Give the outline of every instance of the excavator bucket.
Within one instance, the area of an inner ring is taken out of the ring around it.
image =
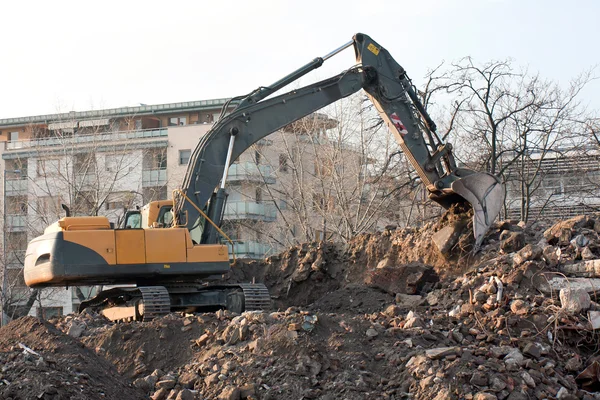
[[[473,220],[473,229],[475,240],[475,251],[478,251],[483,240],[484,236],[500,212],[504,203],[505,195],[505,189],[503,185],[496,176],[486,173],[473,173],[453,182],[450,187],[455,193],[461,196],[470,203],[474,211]]]

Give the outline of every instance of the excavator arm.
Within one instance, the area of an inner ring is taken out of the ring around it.
[[[246,96],[238,98],[239,102],[230,114],[223,116],[201,140],[192,155],[181,189],[191,202],[180,196],[175,197],[175,215],[180,225],[184,223],[192,233],[197,229],[202,231],[199,243],[217,243],[215,228],[202,218],[196,207],[202,208],[216,225],[220,225],[226,198],[225,185],[229,165],[253,144],[281,128],[334,102],[364,89],[393,134],[429,192],[432,199],[447,208],[456,203],[470,203],[474,210],[474,231],[477,248],[489,227],[500,211],[504,200],[504,188],[496,176],[457,167],[452,152],[452,146],[441,141],[437,135],[435,125],[425,110],[404,70],[383,47],[364,34],[357,34],[350,42],[321,58],[317,58],[296,71],[267,87],[261,87]],[[349,46],[354,46],[357,65],[334,77],[267,99],[272,94],[322,65],[324,61]]]

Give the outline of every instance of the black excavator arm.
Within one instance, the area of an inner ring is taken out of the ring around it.
[[[351,41],[323,57],[314,60],[268,87],[261,87],[246,96],[234,99],[240,101],[230,114],[222,116],[201,140],[192,155],[181,189],[194,204],[179,196],[175,197],[175,216],[180,224],[186,224],[193,237],[196,230],[202,231],[199,243],[216,243],[217,233],[213,226],[202,218],[194,205],[204,210],[216,225],[220,224],[226,198],[225,185],[229,165],[254,143],[289,124],[345,97],[364,89],[393,134],[433,199],[446,208],[456,203],[470,203],[474,210],[474,231],[477,247],[481,243],[483,236],[500,211],[504,198],[504,187],[495,176],[457,167],[453,157],[451,145],[440,140],[436,133],[435,125],[425,110],[404,70],[383,47],[364,34],[356,34]],[[283,87],[322,65],[325,60],[349,46],[354,46],[357,65],[338,75],[311,85],[271,98],[266,98]]]

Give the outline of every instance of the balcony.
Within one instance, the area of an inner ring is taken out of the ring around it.
[[[230,220],[251,220],[274,221],[276,218],[276,210],[274,205],[270,203],[259,203],[248,201],[235,201],[233,202],[228,202],[225,207],[224,218]]]
[[[24,261],[25,257],[25,250],[16,250],[12,251],[8,251],[6,255],[6,267],[9,269],[21,269],[23,266]]]
[[[247,181],[256,182],[263,182],[269,184],[275,183],[275,178],[272,173],[272,168],[267,165],[257,165],[252,162],[245,162],[243,163],[235,163],[230,166],[228,173],[228,182],[235,182]]]
[[[6,150],[15,150],[30,149],[34,150],[52,148],[52,147],[70,145],[101,144],[138,139],[164,137],[168,136],[168,132],[165,127],[160,129],[138,130],[100,133],[87,135],[74,135],[70,137],[52,137],[29,140],[24,140],[9,142],[6,143]]]
[[[21,231],[25,230],[27,219],[27,215],[21,214],[7,214],[5,223],[8,231]]]
[[[149,170],[142,170],[142,187],[151,187],[162,186],[166,184],[167,180],[167,169],[153,169]]]
[[[234,241],[233,248],[233,253],[229,254],[232,258],[234,253],[236,258],[241,258],[260,259],[264,258],[268,256],[272,253],[272,247],[266,244],[254,241]]]
[[[5,195],[10,196],[27,195],[28,189],[28,182],[26,177],[22,178],[14,179],[7,178],[5,184]]]

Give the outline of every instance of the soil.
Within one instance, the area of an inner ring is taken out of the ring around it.
[[[345,246],[328,243],[306,243],[263,261],[238,262],[226,280],[230,282],[254,281],[266,283],[274,299],[273,310],[266,312],[185,314],[175,313],[149,322],[112,323],[93,313],[66,316],[46,322],[29,317],[15,321],[0,330],[0,398],[25,399],[98,399],[259,399],[600,399],[599,383],[594,372],[588,380],[575,379],[598,359],[598,332],[590,323],[592,313],[600,311],[594,291],[590,303],[576,312],[565,308],[556,292],[547,292],[545,281],[556,276],[569,276],[563,267],[595,260],[600,252],[600,217],[592,215],[558,223],[518,224],[514,221],[500,221],[491,229],[479,254],[471,253],[473,241],[468,230],[462,233],[450,253],[442,255],[431,240],[434,233],[456,221],[457,215],[449,214],[442,222],[417,229],[388,229],[379,233],[359,235]]]

